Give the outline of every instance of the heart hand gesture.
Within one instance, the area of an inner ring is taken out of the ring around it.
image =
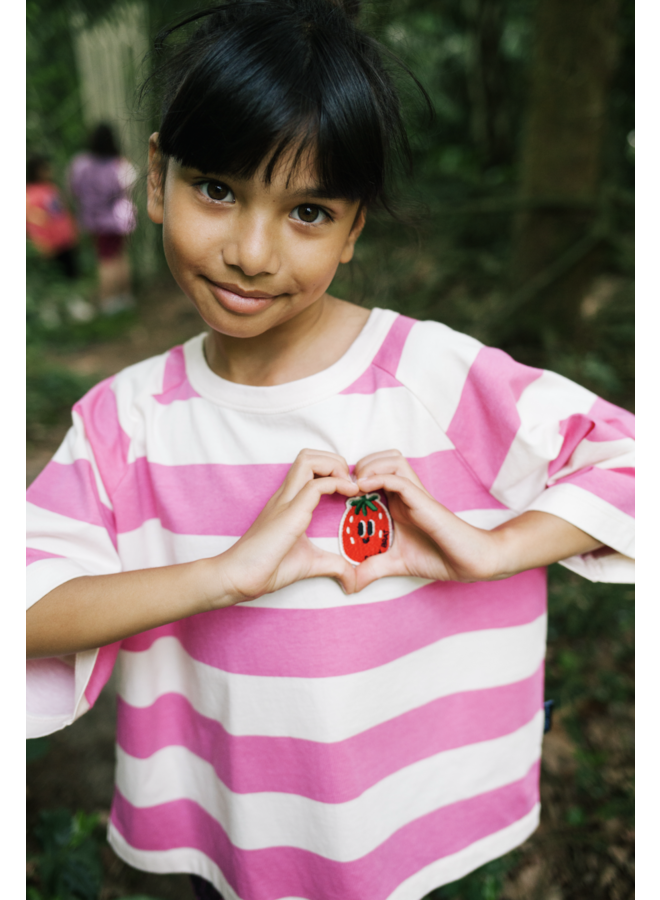
[[[410,465],[398,450],[391,450],[372,454],[359,461],[354,471],[360,490],[365,493],[382,489],[388,493],[390,513],[394,524],[394,542],[388,552],[371,557],[358,567],[356,589],[360,590],[378,578],[395,575],[407,575],[436,580],[469,582],[503,577],[500,541],[496,533],[476,528],[464,522],[434,499],[426,490]]]

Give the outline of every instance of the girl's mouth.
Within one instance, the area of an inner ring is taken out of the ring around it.
[[[278,296],[259,291],[245,291],[237,285],[224,283],[216,283],[207,279],[213,293],[218,301],[226,310],[239,315],[248,315],[257,313],[269,307]]]

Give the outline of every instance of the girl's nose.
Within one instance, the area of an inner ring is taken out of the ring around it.
[[[270,231],[267,223],[257,217],[247,216],[235,223],[235,227],[222,249],[222,254],[225,264],[240,268],[246,276],[253,277],[263,274],[276,274],[280,266],[280,261],[274,238]]]

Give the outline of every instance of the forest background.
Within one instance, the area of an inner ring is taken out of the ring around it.
[[[364,5],[364,21],[412,70],[431,95],[436,117],[430,124],[411,91],[405,104],[414,141],[415,173],[402,194],[413,222],[410,228],[371,216],[352,263],[330,288],[335,295],[443,323],[504,349],[521,362],[558,371],[621,406],[633,410],[633,208],[634,204],[633,0],[380,0]],[[633,587],[591,584],[554,565],[550,570],[549,629],[545,696],[555,701],[554,725],[543,741],[542,826],[523,847],[431,896],[467,900],[629,900],[633,895]],[[164,350],[200,331],[198,318],[169,276],[159,243],[159,230],[145,219],[143,190],[138,184],[139,227],[130,245],[138,309],[82,322],[75,314],[74,296],[93,301],[96,289],[93,248],[85,235],[81,244],[82,276],[75,285],[62,281],[28,244],[27,293],[27,400],[28,481],[35,477],[57,447],[68,426],[70,406],[93,384],[128,364]],[[111,797],[115,700],[111,683],[92,712],[64,732],[28,743],[28,900],[112,900],[125,897],[186,900],[191,895],[184,879],[142,874],[119,862],[103,839]],[[89,75],[80,59],[80,35],[129,23],[131,52],[121,58],[129,100],[125,118],[115,120],[134,165],[143,170],[140,140],[156,127],[146,112],[130,108],[135,84],[148,71],[147,36],[199,6],[184,0],[146,0],[128,5],[110,0],[27,0],[27,151],[49,154],[61,187],[70,158],[83,148],[91,119]]]

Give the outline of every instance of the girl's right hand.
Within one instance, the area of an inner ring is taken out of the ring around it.
[[[303,579],[324,576],[336,578],[346,593],[354,593],[356,585],[356,570],[338,554],[320,549],[311,542],[305,532],[311,521],[312,515],[323,495],[338,493],[348,497],[361,493],[356,483],[351,480],[347,463],[340,455],[307,449],[300,452],[281,486],[271,498],[248,531],[228,551],[208,562],[222,563],[220,581],[223,585],[219,606],[231,605],[271,593]]]

